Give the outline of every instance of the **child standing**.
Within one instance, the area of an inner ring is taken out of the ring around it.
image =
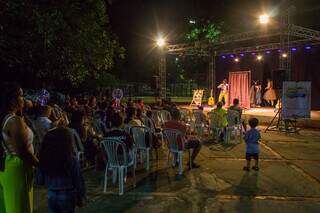
[[[246,158],[247,164],[243,169],[243,170],[248,171],[250,170],[250,166],[251,158],[254,158],[255,162],[255,166],[252,167],[252,169],[258,171],[259,169],[258,165],[259,155],[259,140],[261,139],[260,132],[255,128],[257,127],[259,122],[257,118],[251,118],[249,121],[249,126],[252,128],[246,132],[244,138],[246,145]]]
[[[79,163],[73,155],[73,140],[70,132],[67,128],[59,127],[49,131],[44,137],[39,156],[39,167],[37,172],[36,183],[39,185],[45,185],[48,189],[48,212],[53,213],[66,212],[71,213],[75,212],[75,205],[82,207],[85,194],[85,187],[82,175],[81,174]]]

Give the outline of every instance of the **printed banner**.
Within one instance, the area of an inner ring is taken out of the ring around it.
[[[311,82],[303,82],[285,81],[284,83],[283,81],[282,102],[282,114],[283,118],[288,119],[306,118],[310,118],[311,117],[310,112],[311,114]]]

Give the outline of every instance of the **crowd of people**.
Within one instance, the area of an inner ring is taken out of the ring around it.
[[[146,138],[146,145],[156,150],[162,147],[164,142],[158,134],[163,128],[176,129],[185,136],[177,141],[179,149],[192,149],[191,162],[189,169],[200,167],[195,161],[201,149],[201,141],[195,136],[188,136],[187,131],[188,127],[184,121],[181,111],[173,104],[165,103],[161,106],[154,106],[154,108],[167,110],[171,116],[160,125],[158,125],[150,106],[145,106],[141,98],[134,102],[129,98],[127,102],[115,107],[114,102],[103,96],[98,99],[94,96],[87,98],[79,98],[75,96],[67,99],[63,104],[50,101],[46,103],[34,103],[24,99],[23,90],[16,84],[7,84],[1,91],[0,111],[1,129],[0,164],[0,212],[14,213],[25,212],[32,212],[33,198],[33,185],[45,185],[48,190],[48,212],[74,212],[76,206],[83,206],[86,196],[85,184],[81,171],[82,163],[75,155],[75,139],[71,130],[75,131],[79,137],[84,150],[85,163],[94,166],[98,170],[103,170],[109,158],[99,143],[105,138],[110,138],[118,140],[124,143],[129,154],[134,148],[135,142],[128,127],[139,126],[146,126],[153,129]],[[249,120],[251,128],[244,136],[247,143],[247,151],[246,158],[249,162],[244,169],[249,171],[251,156],[255,159],[256,163],[253,169],[258,170],[258,142],[260,135],[258,131],[254,130],[258,124],[258,120]],[[214,111],[221,115],[222,121],[221,126],[225,128],[228,124],[226,117],[227,113],[220,101]],[[237,99],[230,109],[239,112],[240,118],[242,112]],[[203,115],[203,121],[207,116]]]

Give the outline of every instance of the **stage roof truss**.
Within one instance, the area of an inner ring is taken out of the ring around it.
[[[319,43],[320,39],[320,31],[318,31],[311,29],[291,24],[291,25],[276,28],[272,28],[267,31],[258,30],[254,31],[223,36],[216,41],[212,42],[204,41],[200,41],[185,43],[170,45],[168,45],[167,50],[167,54],[174,55],[191,55],[206,56],[213,55],[213,52],[217,52],[220,54],[228,53],[230,54],[235,53],[255,51],[260,51],[276,49],[282,48],[281,47],[280,43],[263,41],[259,40],[265,38],[272,38],[283,35],[287,35],[290,36],[289,42],[289,46],[303,45],[304,43],[313,44]],[[245,41],[249,42],[258,43],[258,45],[250,45],[236,44]],[[238,46],[234,48],[228,48],[224,47],[228,44],[231,46]]]

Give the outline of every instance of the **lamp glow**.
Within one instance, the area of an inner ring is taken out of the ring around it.
[[[234,62],[238,63],[239,62],[239,58],[235,58],[234,61]]]
[[[261,61],[263,59],[262,55],[258,55],[257,58],[258,61]]]
[[[159,47],[163,47],[165,44],[166,43],[164,38],[160,37],[156,40],[157,47],[158,46]]]
[[[259,16],[259,20],[260,24],[268,24],[269,23],[269,19],[270,19],[269,15],[265,14],[263,14]]]
[[[283,58],[287,58],[288,55],[285,53],[283,53],[282,56]]]

